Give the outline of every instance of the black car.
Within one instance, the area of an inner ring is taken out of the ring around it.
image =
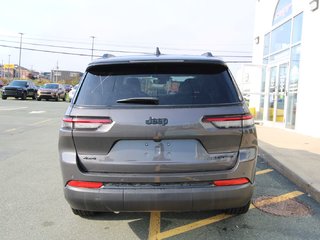
[[[9,85],[2,88],[2,99],[4,100],[8,98],[6,97],[15,97],[16,99],[20,98],[23,100],[24,100],[28,97],[32,97],[32,99],[36,99],[37,89],[35,85],[32,81],[28,80],[15,80],[11,82],[10,83]]]

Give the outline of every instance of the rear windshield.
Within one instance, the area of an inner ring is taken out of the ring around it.
[[[226,66],[209,64],[140,64],[99,66],[89,69],[84,79],[75,102],[76,105],[87,106],[107,106],[105,107],[126,106],[156,105],[165,106],[205,105],[239,103],[240,100],[234,83],[228,71]]]

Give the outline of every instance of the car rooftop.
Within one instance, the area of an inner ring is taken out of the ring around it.
[[[213,56],[210,52],[208,52],[201,55],[186,55],[162,54],[138,55],[115,56],[108,54],[104,54],[104,56],[93,61],[89,63],[88,68],[99,65],[118,64],[134,63],[149,62],[157,62],[157,63],[161,62],[165,63],[174,62],[181,62],[204,63],[213,63],[218,64],[225,65],[224,61],[218,58]]]

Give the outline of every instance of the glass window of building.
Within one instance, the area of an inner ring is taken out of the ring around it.
[[[293,44],[297,43],[301,41],[302,31],[302,25],[303,13],[301,13],[295,17],[294,20],[293,25],[293,29],[292,44]]]
[[[263,54],[264,56],[269,55],[269,51],[270,39],[270,33],[267,33],[264,37],[264,47]]]
[[[300,60],[300,45],[296,45],[298,46],[293,47],[291,53],[290,73],[289,82],[289,91],[297,91],[298,89],[299,72]]]
[[[273,25],[280,23],[280,22],[288,17],[292,14],[292,1],[290,0],[279,0],[279,1],[276,8],[273,19]]]
[[[298,89],[299,74],[300,56],[300,44],[292,48],[290,67],[289,84],[287,97],[286,122],[286,127],[289,128],[294,129],[295,127],[295,123],[297,107],[296,108],[297,103]]]
[[[263,55],[263,65],[261,82],[259,108],[257,116],[258,119],[280,123],[287,128],[295,129],[296,110],[298,92],[300,57],[300,53],[302,34],[303,12],[293,15],[292,0],[279,0],[276,6],[271,29],[267,29],[264,36]]]
[[[272,53],[277,52],[290,47],[290,43],[291,27],[291,20],[288,21],[277,28],[271,32],[271,40],[270,53]]]

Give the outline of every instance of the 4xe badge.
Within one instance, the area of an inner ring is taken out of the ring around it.
[[[160,125],[164,126],[168,124],[168,119],[166,118],[154,118],[150,117],[149,119],[144,122],[148,125]]]

